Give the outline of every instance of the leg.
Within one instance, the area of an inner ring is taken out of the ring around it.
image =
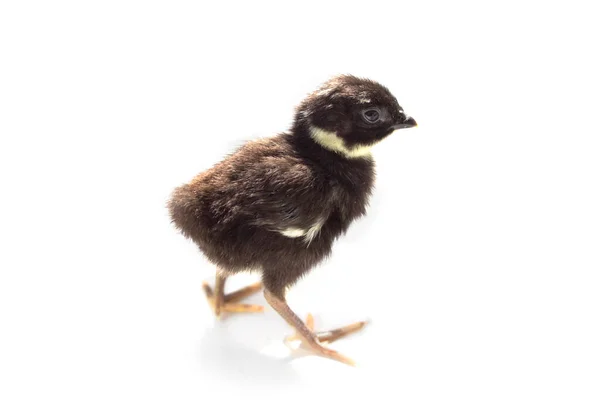
[[[220,319],[221,309],[224,302],[224,289],[226,277],[221,274],[217,272],[215,283],[214,309],[215,316]]]
[[[264,294],[267,301],[297,332],[296,336],[313,351],[317,354],[323,356],[351,365],[355,365],[351,359],[344,356],[335,351],[322,346],[320,342],[331,342],[356,331],[362,328],[366,324],[363,322],[354,324],[335,330],[316,334],[312,331],[313,325],[312,317],[309,313],[306,324],[290,309],[283,294],[277,295],[265,288]]]
[[[258,305],[242,304],[237,302],[257,292],[261,289],[262,285],[260,282],[243,288],[227,295],[224,294],[224,290],[226,278],[224,275],[217,273],[214,292],[207,282],[203,282],[202,286],[208,301],[217,318],[220,318],[222,312],[235,312],[240,313],[244,312],[249,313],[263,312],[263,307]]]

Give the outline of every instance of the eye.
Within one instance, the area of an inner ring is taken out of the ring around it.
[[[370,108],[372,109],[367,109],[362,111],[362,115],[364,120],[369,123],[375,123],[379,121],[380,119],[380,112],[376,109],[374,109]]]

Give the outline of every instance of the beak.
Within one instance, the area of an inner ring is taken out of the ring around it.
[[[402,121],[392,126],[395,130],[400,129],[410,128],[413,127],[417,127],[417,122],[412,117],[408,117],[403,115],[401,120]]]

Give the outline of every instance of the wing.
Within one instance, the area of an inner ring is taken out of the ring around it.
[[[258,169],[253,172],[254,180],[250,182],[248,189],[246,193],[249,200],[243,210],[252,225],[264,227],[269,230],[276,231],[288,237],[295,237],[306,236],[310,241],[316,235],[331,210],[327,185],[310,167],[295,160],[286,160],[281,158],[273,159],[263,158]]]
[[[288,141],[287,136],[283,136],[251,142],[245,145],[202,177],[196,186],[196,192],[202,193],[215,229],[229,230],[232,225],[252,225],[293,237],[305,236],[311,240],[332,210],[330,198],[331,186],[327,181],[326,176],[316,166],[298,157]]]

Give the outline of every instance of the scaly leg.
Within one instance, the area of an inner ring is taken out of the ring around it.
[[[250,313],[263,312],[263,307],[259,305],[242,304],[237,302],[257,292],[262,288],[262,284],[259,282],[248,286],[226,295],[224,293],[224,289],[226,278],[225,276],[218,274],[215,281],[215,288],[214,292],[207,282],[203,282],[202,286],[208,301],[217,318],[220,318],[222,312]]]
[[[306,324],[290,309],[284,297],[280,297],[265,289],[264,294],[267,301],[297,332],[293,337],[298,338],[316,354],[326,357],[351,365],[355,365],[353,360],[331,349],[324,347],[321,343],[334,341],[355,332],[363,327],[367,323],[361,322],[353,324],[334,330],[318,333],[312,331],[314,324],[312,316],[309,314]],[[288,337],[287,340],[292,339]]]

